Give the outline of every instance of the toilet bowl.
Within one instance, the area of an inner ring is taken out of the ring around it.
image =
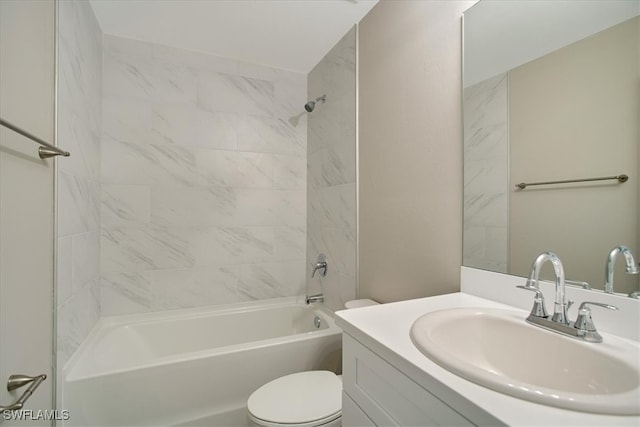
[[[256,426],[287,426],[314,427],[318,426],[329,427],[337,427],[341,425],[341,411],[342,383],[341,378],[331,371],[306,371],[280,377],[264,385],[251,394],[247,402],[249,420]]]
[[[295,373],[278,378],[265,384],[252,393],[247,402],[248,417],[253,426],[278,427],[341,427],[342,405],[342,378],[333,372],[324,370],[318,370]],[[344,306],[348,309],[376,305],[375,301],[367,299],[348,301]]]

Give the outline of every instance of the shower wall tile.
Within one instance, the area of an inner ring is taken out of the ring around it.
[[[72,236],[58,238],[57,245],[57,261],[56,266],[57,280],[56,295],[57,303],[56,307],[59,308],[71,298],[73,294],[72,281],[72,264],[73,260],[72,249]]]
[[[151,110],[150,123],[150,134],[151,142],[157,144],[161,144],[165,143],[183,145],[192,145],[196,139],[198,132],[198,123],[195,106],[172,105],[167,103],[154,103]]]
[[[64,172],[85,181],[100,182],[100,140],[99,133],[95,133],[98,126],[89,116],[89,113],[79,114],[73,111],[64,109],[61,106],[58,113],[63,115],[58,124],[58,141],[65,141],[64,149],[73,154],[73,155],[65,159]],[[93,105],[92,108],[98,108],[98,106]]]
[[[317,229],[309,230],[308,239],[309,248],[315,249],[317,253],[324,253],[331,261],[332,269],[347,275],[355,277],[356,273],[355,235],[354,230],[326,227],[318,227]]]
[[[270,81],[217,72],[201,71],[197,77],[197,104],[202,110],[213,112],[230,112],[249,115],[273,117],[275,101],[274,84]]]
[[[205,55],[201,53],[168,46],[155,44],[151,45],[147,43],[142,42],[144,46],[143,56],[148,50],[149,46],[151,46],[151,52],[149,52],[155,63],[160,64],[170,64],[184,66],[193,68],[194,70],[218,72],[234,75],[238,73],[238,61],[228,58],[210,55]],[[128,44],[135,41],[130,39],[113,37],[117,43]]]
[[[306,99],[306,76],[285,71],[179,49],[105,35],[104,75],[104,108],[102,138],[101,259],[102,313],[121,314],[229,303],[252,299],[303,294],[306,236],[306,118],[300,114]]]
[[[100,183],[64,172],[64,168],[62,165],[58,170],[58,232],[60,236],[67,236],[86,232],[98,229],[99,225]]]
[[[506,272],[508,257],[508,166],[508,98],[507,93],[508,75],[504,73],[464,89],[465,114],[464,145],[464,220],[463,264],[467,266]]]
[[[153,186],[151,190],[151,224],[170,227],[198,227],[220,225],[230,226],[238,224],[235,218],[236,208],[236,196],[234,188],[197,186],[189,187],[177,186]]]
[[[238,288],[239,292],[244,300],[253,300],[274,298],[293,295],[300,295],[304,293],[305,289],[305,271],[303,263],[266,263],[242,266],[239,277]]]
[[[282,155],[275,155],[274,160],[274,187],[281,189],[293,189],[306,190],[306,180],[307,174],[306,165],[301,162],[300,161],[299,157]]]
[[[304,113],[300,106],[307,102],[307,76],[287,71],[279,70],[274,81],[274,93],[276,101],[277,113],[277,117],[283,117],[290,118]]]
[[[194,251],[197,255],[195,261],[196,265],[201,266],[224,265],[265,262],[272,260],[274,250],[273,246],[274,236],[273,229],[268,227],[212,227],[199,230],[194,240]]]
[[[310,208],[308,216],[310,222],[318,225],[324,228],[337,228],[346,230],[352,233],[356,228],[356,219],[353,213],[356,209],[356,186],[354,182],[353,183],[320,188],[314,198],[309,201]]]
[[[356,149],[355,126],[356,115],[355,44],[355,29],[352,29],[309,74],[308,98],[314,99],[326,93],[327,101],[318,103],[313,113],[308,116],[307,212],[307,239],[306,286],[309,293],[323,292],[328,307],[334,310],[343,309],[345,301],[356,298]],[[326,277],[310,277],[319,253],[324,253],[328,258],[329,272]]]
[[[306,147],[304,136],[297,133],[288,121],[284,121],[276,118],[249,116],[244,116],[238,119],[238,149],[243,151],[266,152],[290,155],[295,156],[302,157],[306,156]]]
[[[58,73],[57,144],[72,153],[70,157],[58,159],[57,180],[58,206],[57,229],[56,289],[57,299],[57,366],[62,377],[62,368],[84,339],[100,316],[100,218],[101,190],[102,90],[102,33],[88,1],[58,1],[59,22]]]
[[[331,274],[331,279],[327,280],[328,276],[324,278],[318,277],[311,279],[315,283],[311,286],[322,287],[325,297],[325,304],[330,307],[335,307],[336,310],[345,308],[344,307],[345,302],[357,298],[355,284],[356,277],[345,274],[339,271],[336,271]]]
[[[197,125],[197,133],[193,142],[199,147],[226,150],[233,150],[237,149],[237,141],[238,115],[233,113],[223,113],[219,112],[215,113],[200,110],[196,110]]]
[[[141,101],[126,100],[114,97],[105,97],[103,101],[103,137],[119,142],[145,144],[149,143],[149,134],[151,107],[149,103]]]
[[[290,226],[274,227],[273,259],[277,261],[281,261],[298,260],[302,254],[306,253],[306,225],[296,227]]]
[[[197,99],[197,82],[196,73],[192,68],[182,65],[178,65],[154,61],[152,64],[152,85],[154,89],[152,99],[157,104],[176,104],[188,106],[195,106]]]
[[[150,280],[145,273],[133,273],[108,272],[102,273],[101,282],[101,301],[103,306],[102,313],[105,316],[127,314],[151,311],[153,304]]]
[[[102,259],[101,268],[102,272],[138,272],[153,269],[171,269],[193,267],[196,258],[192,250],[196,230],[191,228],[171,227],[163,227],[150,225],[143,227],[116,229],[108,229],[103,226],[102,235]]]
[[[110,35],[104,35],[104,55],[109,55],[115,57],[131,58],[134,60],[146,60],[150,61],[154,56],[153,46],[146,42],[133,39],[109,36]]]
[[[72,236],[72,288],[74,293],[78,292],[86,285],[95,281],[100,276],[100,234],[98,230],[94,230],[86,233],[78,234]]]
[[[151,187],[142,185],[116,185],[104,184],[102,190],[101,219],[102,228],[120,228],[140,226],[150,223],[151,215]]]
[[[103,142],[103,157],[102,155],[103,184],[140,185],[149,185],[153,184],[170,185],[177,183],[183,185],[191,185],[196,179],[196,173],[195,168],[196,162],[194,150],[189,147],[167,144],[152,144],[144,145],[133,143],[116,141],[105,138]]]
[[[153,307],[157,310],[175,309],[233,303],[239,301],[237,289],[238,273],[238,266],[225,266],[221,267],[201,267],[184,270],[157,270],[147,272],[154,297]]]
[[[258,226],[281,226],[285,225],[300,226],[304,226],[306,219],[306,192],[303,190],[274,190],[252,189],[237,189],[237,219],[244,224]]]
[[[210,185],[237,188],[274,188],[274,158],[273,154],[230,151],[198,149],[196,157],[196,170],[206,184]]]
[[[119,97],[136,100],[149,100],[154,90],[152,70],[152,61],[145,57],[138,57],[131,55],[122,55],[112,52],[107,48],[104,55],[103,94],[106,97]]]
[[[62,373],[64,364],[65,364],[84,340],[100,317],[100,290],[98,284],[100,280],[96,279],[82,288],[58,309],[57,314],[57,319],[58,337],[57,342],[58,368]]]

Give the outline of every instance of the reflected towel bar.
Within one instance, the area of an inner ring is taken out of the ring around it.
[[[38,153],[40,158],[44,159],[60,155],[65,157],[69,157],[70,153],[66,151],[60,149],[50,144],[26,131],[12,124],[1,118],[0,119],[0,125],[1,125],[41,145],[43,147],[39,147]]]
[[[586,182],[593,181],[612,180],[616,180],[621,183],[628,182],[628,177],[625,173],[620,175],[604,177],[591,178],[579,179],[563,180],[542,182],[526,183],[521,183],[514,185],[520,189],[524,189],[529,186],[542,185],[548,185],[569,183]]]

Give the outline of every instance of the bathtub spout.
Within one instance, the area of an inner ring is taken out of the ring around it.
[[[323,294],[319,293],[321,294],[310,295],[312,296],[306,296],[305,301],[305,302],[307,305],[311,303],[322,302],[324,302],[324,298]]]

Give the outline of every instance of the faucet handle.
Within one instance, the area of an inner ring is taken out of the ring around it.
[[[523,286],[519,285],[515,287],[522,289],[535,292],[534,303],[530,315],[536,317],[547,318],[548,316],[545,305],[544,296],[542,292],[537,288],[533,286]]]
[[[581,303],[579,307],[579,314],[573,326],[578,330],[578,336],[583,337],[586,341],[598,343],[602,342],[602,336],[597,331],[592,319],[590,306],[597,306],[612,310],[618,310],[617,306],[595,302],[587,302],[589,301]]]
[[[323,270],[319,273],[321,277],[326,277],[328,268],[327,259],[326,255],[321,253],[322,254],[319,254],[317,258],[316,263],[312,272],[312,279],[315,275],[316,271],[321,270]]]

